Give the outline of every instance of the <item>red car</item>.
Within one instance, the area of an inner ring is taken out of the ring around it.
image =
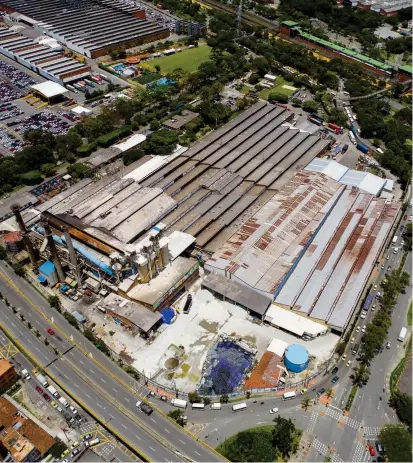
[[[44,393],[43,395],[44,399],[48,400],[46,401],[51,401],[51,398],[48,394]]]
[[[49,328],[48,327],[47,331],[50,335],[54,335],[55,333],[53,329]]]
[[[403,216],[405,217],[402,219],[407,220],[407,216],[408,218],[407,214]]]
[[[36,390],[40,393],[43,394],[43,390],[40,386],[36,386]]]
[[[369,445],[369,451],[371,456],[375,456],[375,450],[373,446],[371,445]]]

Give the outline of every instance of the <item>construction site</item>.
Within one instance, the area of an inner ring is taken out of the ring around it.
[[[13,207],[15,221],[9,219],[6,226],[21,233],[18,244],[14,235],[8,241],[20,258],[29,260],[36,271],[38,284],[54,288],[72,305],[82,323],[89,322],[114,352],[164,385],[176,384],[182,391],[202,387],[212,393],[239,387],[259,387],[285,380],[279,361],[289,348],[291,359],[290,382],[305,368],[314,369],[329,358],[341,333],[346,329],[361,299],[372,270],[384,247],[400,205],[381,197],[386,181],[373,175],[354,172],[338,163],[320,163],[332,148],[334,140],[296,128],[295,112],[260,101],[189,148],[180,147],[170,156],[156,156],[95,181],[89,178],[81,180],[42,204],[20,211],[18,204]],[[216,363],[234,372],[228,384],[209,367]],[[268,379],[276,364],[277,380],[259,381],[250,370],[255,364]],[[307,341],[306,348],[290,348],[298,339]],[[91,296],[95,302],[91,305],[82,301]]]

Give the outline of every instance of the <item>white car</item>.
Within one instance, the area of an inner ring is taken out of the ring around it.
[[[346,365],[348,367],[350,367],[352,363],[352,360],[349,360]]]
[[[386,348],[389,349],[391,348],[391,341],[388,341],[386,345]]]
[[[372,309],[371,307],[371,311],[375,311],[376,305],[377,304],[373,304]]]
[[[271,414],[277,413],[279,409],[275,407],[276,408],[272,408],[269,412]]]
[[[389,254],[386,258],[386,260],[389,260],[390,258]]]
[[[410,215],[408,220],[411,221],[412,221],[412,215]]]
[[[363,311],[360,316],[361,319],[365,319],[366,317],[366,312]]]
[[[71,406],[69,406],[69,408],[72,412],[75,416],[78,412],[78,411],[75,407]]]
[[[352,345],[355,341],[355,337],[353,337],[350,342],[351,342]]]
[[[361,330],[362,333],[365,333],[366,329],[366,325],[364,325]]]
[[[373,288],[375,290],[379,289],[378,288],[378,286],[376,283]]]
[[[346,352],[342,357],[343,360],[345,360],[347,356]]]
[[[360,332],[360,326],[358,326],[357,325],[356,330],[357,333]]]

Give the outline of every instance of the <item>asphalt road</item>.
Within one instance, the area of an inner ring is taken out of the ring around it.
[[[136,409],[136,382],[113,362],[101,353],[80,333],[75,329],[59,314],[24,280],[18,278],[10,268],[2,262],[0,268],[1,291],[11,304],[20,309],[20,313],[44,336],[48,339],[51,345],[59,350],[59,359],[30,331],[10,309],[0,310],[0,321],[10,330],[17,341],[33,354],[44,367],[48,366],[52,374],[61,374],[57,379],[63,385],[67,384],[75,400],[79,399],[93,415],[126,439],[153,461],[179,461],[186,457],[195,461],[223,461],[221,457],[206,446],[192,438],[189,434],[156,411],[149,417]],[[51,327],[55,331],[55,335],[49,335],[46,330]]]

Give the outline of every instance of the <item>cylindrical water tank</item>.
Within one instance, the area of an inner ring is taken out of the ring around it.
[[[166,238],[161,238],[160,243],[160,251],[163,267],[166,267],[169,263],[170,258],[169,255],[168,239]]]
[[[309,354],[306,348],[298,344],[295,344],[288,346],[285,352],[285,365],[290,372],[298,373],[306,369],[308,365],[309,361]]]

